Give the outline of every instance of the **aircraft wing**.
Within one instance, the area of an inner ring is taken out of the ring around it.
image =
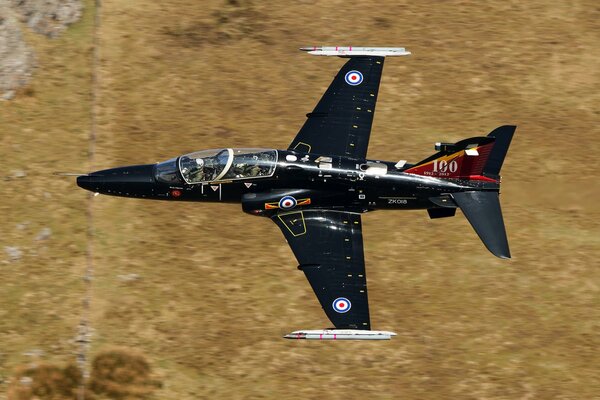
[[[304,272],[327,316],[336,328],[370,330],[370,324],[362,236],[362,227],[360,214],[341,211],[319,210],[307,210],[276,214],[272,218],[282,231],[298,261],[300,269]]]
[[[309,152],[318,154],[344,156],[362,159],[366,158],[367,151],[381,76],[385,58],[384,56],[356,56],[350,58],[340,70],[319,102],[312,112],[307,115],[307,119],[288,149],[303,152]]]

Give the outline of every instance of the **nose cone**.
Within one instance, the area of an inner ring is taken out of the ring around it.
[[[77,185],[82,188],[94,192],[111,195],[131,197],[150,197],[154,192],[156,183],[154,177],[154,164],[123,167],[97,171],[87,175],[82,175],[77,177]]]
[[[92,191],[96,191],[95,188],[99,186],[100,182],[100,177],[91,174],[87,175],[82,175],[77,177],[77,185],[82,188],[86,190]]]

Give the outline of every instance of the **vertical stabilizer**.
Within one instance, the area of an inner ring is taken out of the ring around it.
[[[500,172],[502,166],[509,147],[516,128],[516,126],[506,125],[497,128],[487,136],[495,139],[495,141],[483,170],[483,175],[494,178],[499,178]]]
[[[485,137],[474,137],[462,140],[456,143],[440,143],[436,144],[437,153],[402,171],[406,173],[441,178],[498,182],[500,178],[500,171],[516,128],[516,126],[506,125],[497,128]]]
[[[464,214],[488,250],[497,257],[504,258],[509,258],[511,257],[500,205],[498,192],[492,191],[472,191],[468,192],[459,192],[451,195]]]

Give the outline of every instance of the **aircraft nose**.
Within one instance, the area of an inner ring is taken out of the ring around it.
[[[138,197],[147,197],[153,194],[155,184],[154,173],[154,164],[139,165],[116,168],[98,171],[85,175],[77,176],[77,185],[82,188],[94,192],[119,196]]]
[[[101,183],[101,176],[96,176],[92,174],[82,175],[77,177],[76,181],[78,186],[86,190],[93,191],[99,191]]]

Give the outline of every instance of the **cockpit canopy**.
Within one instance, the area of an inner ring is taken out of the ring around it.
[[[200,151],[181,156],[179,159],[179,169],[184,180],[189,184],[227,180],[236,180],[265,177],[270,177],[274,174],[277,158],[277,151],[264,149],[228,149],[217,149]]]

